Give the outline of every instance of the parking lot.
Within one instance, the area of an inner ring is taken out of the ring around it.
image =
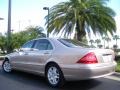
[[[77,81],[71,82],[67,82],[64,87],[59,89],[57,88],[52,88],[46,83],[45,78],[38,76],[22,72],[18,71],[13,71],[13,72],[9,74],[10,73],[6,73],[2,72],[1,66],[0,68],[0,90],[120,90],[120,78],[119,78],[120,76],[115,74],[115,75],[108,76],[104,78],[95,79],[93,80]],[[2,63],[1,61],[0,63]]]

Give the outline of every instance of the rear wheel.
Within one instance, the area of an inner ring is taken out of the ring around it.
[[[11,65],[9,61],[10,60],[7,60],[3,61],[2,67],[3,71],[7,72],[8,73],[12,71]]]
[[[53,87],[62,87],[64,84],[65,80],[62,72],[58,65],[54,64],[49,64],[46,69],[46,78],[50,86],[51,85]]]

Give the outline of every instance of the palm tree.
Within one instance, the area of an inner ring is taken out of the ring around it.
[[[96,43],[97,43],[98,48],[101,42],[101,40],[100,39],[96,39],[95,42]]]
[[[106,40],[108,44],[108,49],[109,47],[109,42],[112,40],[108,37],[106,37],[105,40]]]
[[[107,42],[108,46],[109,49],[109,42],[112,40],[107,36],[103,36],[102,38],[104,41],[104,49],[106,45],[105,44],[105,40]]]
[[[93,46],[94,40],[91,39],[89,42],[91,43],[91,46]]]
[[[101,41],[100,39],[96,39],[95,42],[96,44],[97,42],[97,47],[102,48]]]
[[[113,41],[114,40],[116,41],[116,45],[117,47],[117,40],[120,39],[120,37],[118,35],[114,35],[113,37]]]
[[[33,27],[34,26],[29,26],[26,30],[26,31],[30,36],[31,34],[31,38],[34,37],[39,37],[37,38],[45,37],[47,36],[43,33],[44,29],[41,27],[37,26]]]
[[[86,33],[85,30],[89,28],[92,28],[92,30],[94,33],[98,32],[102,35],[104,33],[110,32],[112,34],[116,31],[116,27],[114,18],[112,17],[115,16],[115,12],[110,8],[106,6],[106,4],[108,0],[68,0],[70,1],[62,2],[56,5],[51,8],[50,7],[49,22],[49,27],[48,29],[49,33],[54,32],[52,33],[57,34],[61,32],[63,35],[63,32],[65,36],[67,36],[75,31],[76,39],[80,40],[84,37]],[[48,22],[48,14],[46,17],[46,25]]]
[[[105,47],[105,41],[106,37],[104,35],[102,38],[104,42],[104,49]]]

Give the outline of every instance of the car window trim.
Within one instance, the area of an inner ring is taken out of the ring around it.
[[[24,45],[28,43],[32,42],[32,46],[28,49],[34,48],[33,47],[35,44],[35,40],[31,40],[23,44],[20,48],[23,48]]]
[[[52,49],[49,50],[53,50],[54,48],[52,44],[48,39],[38,39],[36,40],[35,41],[33,47],[33,48],[37,49],[35,48],[35,44],[40,40],[47,40],[48,41],[47,44],[50,44],[51,44],[52,48]],[[48,45],[47,45],[47,49],[45,50],[48,50]],[[39,51],[41,51],[40,49]]]
[[[31,48],[34,48],[35,44],[36,44],[37,40],[33,40],[33,44]]]

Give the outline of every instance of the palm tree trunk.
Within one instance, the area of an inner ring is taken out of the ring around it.
[[[80,23],[78,19],[76,22],[76,39],[80,41],[82,41],[82,40],[86,33],[85,34],[84,27],[84,22],[81,21]]]
[[[91,47],[93,45],[92,41],[91,43]]]
[[[108,42],[108,49],[109,47],[109,40]]]
[[[105,47],[105,39],[104,41],[104,49]]]
[[[116,40],[116,47],[117,45],[117,38]]]
[[[97,48],[99,44],[97,42]]]

